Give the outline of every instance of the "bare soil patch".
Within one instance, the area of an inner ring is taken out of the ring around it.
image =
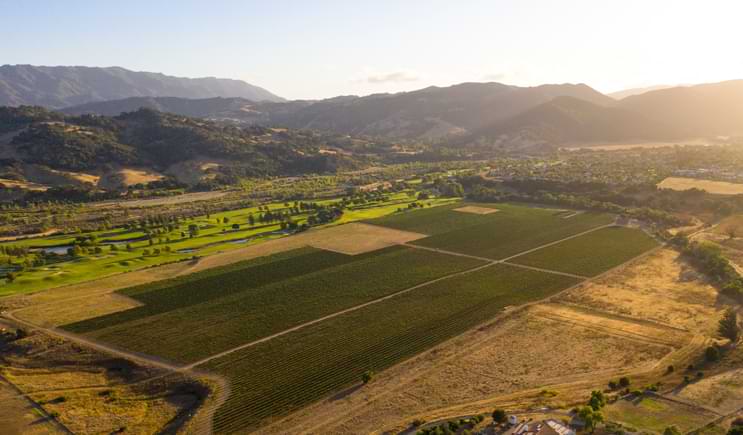
[[[473,206],[465,206],[457,208],[453,209],[453,211],[483,215],[491,214],[499,211],[498,209],[485,207]]]
[[[64,434],[67,433],[52,420],[41,414],[32,402],[25,398],[18,395],[17,390],[0,378],[0,410],[0,427],[4,435],[29,435]]]
[[[43,185],[24,181],[13,180],[0,178],[0,186],[3,186],[5,188],[15,188],[32,191],[44,191],[48,190],[48,187]]]
[[[663,180],[658,186],[660,188],[682,191],[689,190],[694,188],[706,191],[708,193],[724,195],[735,195],[743,193],[743,184],[708,180],[678,177],[670,177]]]
[[[306,239],[309,246],[350,255],[354,255],[377,250],[394,245],[409,242],[423,238],[428,236],[423,234],[399,230],[361,223],[352,223],[328,228],[302,236]]]
[[[96,203],[91,206],[101,208],[114,207],[152,207],[156,206],[177,204],[205,200],[217,199],[231,193],[227,191],[210,191],[208,192],[197,192],[159,198],[142,199],[138,200],[115,201],[111,201]]]
[[[704,280],[693,268],[680,258],[680,253],[670,249],[661,249],[645,257],[631,263],[620,270],[594,282],[574,289],[564,295],[562,301],[611,313],[658,322],[680,328],[713,336],[717,327],[717,322],[724,308],[718,300],[718,291]]]
[[[635,149],[639,148],[644,149],[651,149],[672,147],[681,146],[691,146],[708,145],[707,142],[700,140],[689,140],[691,141],[677,142],[649,142],[627,143],[586,144],[563,147],[563,149],[572,151],[584,149],[606,151]]]
[[[299,431],[313,433],[377,433],[383,430],[402,430],[413,418],[420,417],[431,420],[440,409],[535,388],[548,390],[552,386],[580,380],[590,375],[594,381],[625,371],[642,367],[649,368],[672,351],[665,338],[666,328],[632,323],[630,329],[621,321],[606,320],[598,316],[575,314],[576,319],[552,318],[547,315],[556,309],[551,305],[537,305],[465,334],[411,360],[382,373],[371,384],[342,393],[303,410],[274,425],[263,429],[264,433],[293,433]],[[560,395],[559,390],[556,396],[550,392],[544,398],[559,401],[575,399]],[[480,412],[474,405],[470,412]]]

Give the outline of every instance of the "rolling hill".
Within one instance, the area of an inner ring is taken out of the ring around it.
[[[239,80],[223,79],[210,77],[193,79],[169,76],[158,73],[131,71],[120,67],[44,66],[20,65],[2,65],[0,69],[0,106],[36,105],[54,109],[97,101],[113,100],[131,97],[154,97],[163,96],[189,98],[238,97],[258,101],[283,101],[283,99],[264,89]]]
[[[473,133],[467,140],[473,141],[488,138],[495,145],[512,149],[573,143],[626,141],[659,140],[678,137],[673,130],[659,121],[652,121],[640,114],[619,108],[602,106],[572,97],[557,97],[549,102],[539,105],[509,119]]]
[[[637,113],[653,120],[674,126],[675,131],[680,135],[688,137],[713,136],[736,136],[743,135],[743,79],[725,82],[677,87],[649,92],[639,95],[628,97],[618,102],[616,107]]]
[[[18,108],[0,107],[0,178],[56,185],[75,180],[111,180],[115,174],[138,172],[154,178],[171,177],[181,183],[194,184],[206,182],[231,183],[242,177],[251,177],[334,172],[339,169],[357,169],[362,158],[353,156],[343,149],[366,143],[330,133],[276,129],[258,126],[239,127],[145,109],[124,113],[115,117],[95,116],[69,116],[37,107],[23,106]]]

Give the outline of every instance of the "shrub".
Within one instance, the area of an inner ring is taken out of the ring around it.
[[[507,417],[505,410],[501,409],[495,409],[492,414],[493,421],[496,423],[503,423],[506,421]]]
[[[619,385],[624,388],[628,387],[630,384],[630,380],[628,377],[624,376],[619,379]]]
[[[706,348],[705,353],[705,360],[709,362],[715,362],[719,360],[720,358],[720,353],[719,349],[715,346],[710,346]]]

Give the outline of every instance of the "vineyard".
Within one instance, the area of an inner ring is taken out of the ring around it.
[[[604,225],[611,223],[612,218],[604,214],[582,213],[565,220],[558,211],[553,210],[511,206],[499,206],[499,213],[484,215],[470,215],[485,221],[464,227],[449,227],[449,231],[441,233],[413,242],[418,245],[441,249],[494,259],[500,259]],[[450,214],[467,215],[466,213],[449,211]],[[444,211],[432,210],[440,214]],[[393,218],[387,218],[388,222]]]
[[[296,249],[118,291],[142,304],[134,308],[66,325],[65,329],[117,347],[186,364],[222,375],[228,380],[230,394],[215,415],[215,432],[226,433],[254,428],[345,388],[359,388],[363,373],[378,372],[414,356],[493,318],[504,309],[551,296],[582,281],[580,276],[594,276],[656,246],[655,241],[640,230],[610,226],[613,216],[506,204],[474,205],[469,209],[455,204],[396,213],[366,221],[375,232],[344,226],[312,234],[325,242],[339,241],[356,246],[376,246],[386,228],[411,232],[419,238],[392,240],[391,246],[352,255],[310,247]],[[484,213],[480,207],[496,208],[498,212]],[[511,264],[496,261],[512,257]],[[545,270],[525,269],[518,264]]]
[[[222,273],[207,270],[200,279],[189,279],[172,286],[155,285],[149,293],[146,286],[123,291],[147,305],[126,311],[70,325],[65,328],[128,349],[182,362],[190,362],[275,333],[322,316],[390,294],[421,283],[482,264],[477,260],[402,247],[393,247],[366,254],[351,256],[310,249],[292,257],[255,265],[248,261],[241,266],[230,266]]]
[[[658,245],[651,237],[639,230],[620,227],[608,227],[517,257],[510,262],[585,276],[595,276],[632,258]]]
[[[542,298],[575,284],[577,280],[563,276],[520,269],[504,265],[494,265],[468,274],[446,279],[392,299],[335,318],[313,326],[237,352],[211,362],[205,367],[231,379],[231,396],[215,417],[215,432],[226,433],[259,425],[263,419],[284,414],[342,388],[359,382],[364,371],[380,371],[402,360],[413,356],[494,316],[506,306],[515,305]]]

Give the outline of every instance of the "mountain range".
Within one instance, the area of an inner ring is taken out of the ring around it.
[[[239,80],[212,78],[184,78],[149,72],[137,72],[118,67],[50,66],[15,65],[1,65],[0,70],[0,106],[36,105],[54,109],[91,102],[113,100],[131,97],[155,97],[164,96],[197,99],[220,97],[239,97],[257,101],[285,101],[281,98],[264,89]]]
[[[467,83],[446,87],[432,87],[410,92],[364,96],[345,96],[316,101],[256,102],[240,98],[217,98],[197,100],[174,98],[130,98],[122,100],[94,103],[62,109],[64,113],[113,115],[143,107],[185,115],[249,125],[281,126],[298,129],[313,129],[357,136],[369,136],[394,141],[450,142],[459,145],[475,141],[512,149],[530,148],[535,145],[557,145],[592,142],[633,141],[670,141],[694,138],[743,135],[743,80],[711,84],[666,88],[644,92],[617,100],[582,84],[545,85],[534,87],[520,87],[494,83]]]

